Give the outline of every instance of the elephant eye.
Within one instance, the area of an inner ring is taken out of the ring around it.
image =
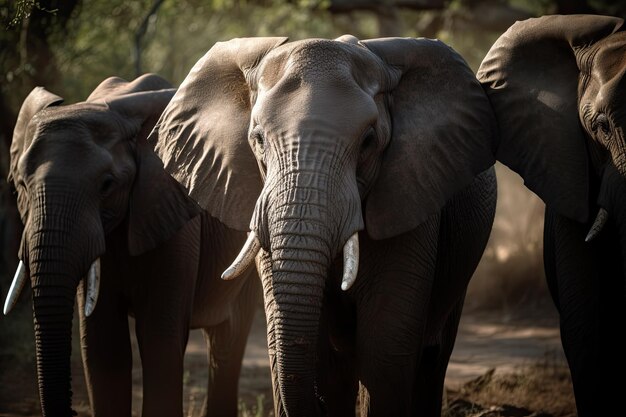
[[[595,119],[592,124],[592,130],[596,133],[604,136],[605,137],[610,134],[610,128],[608,119],[605,114],[600,113]]]
[[[100,191],[103,196],[107,196],[112,190],[115,182],[113,176],[109,175],[107,175],[103,180],[100,189]]]
[[[262,128],[258,125],[252,130],[250,134],[250,138],[258,152],[262,154],[264,153],[265,136]]]
[[[375,144],[376,138],[376,134],[373,128],[371,126],[365,133],[362,140],[361,145],[361,153],[367,153]]]
[[[366,148],[370,146],[374,140],[374,133],[373,129],[370,129],[363,141],[362,146],[364,148]]]
[[[14,193],[21,190],[26,190],[26,185],[23,179],[21,177],[15,184],[15,186],[12,186],[12,190]]]

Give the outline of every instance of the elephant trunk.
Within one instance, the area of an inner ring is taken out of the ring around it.
[[[269,213],[269,233],[272,268],[272,287],[276,310],[274,314],[274,329],[278,383],[283,406],[287,416],[310,416],[318,414],[318,409],[315,384],[316,354],[324,286],[331,259],[331,249],[334,236],[328,223],[328,205],[325,191],[321,191],[317,188],[297,187],[286,192],[287,197]]]
[[[76,288],[73,280],[68,276],[48,270],[43,266],[34,271],[32,280],[33,286],[33,305],[36,345],[36,351],[39,391],[42,411],[43,416],[72,416],[71,399],[72,395],[70,370],[71,338],[73,310]],[[31,265],[43,262],[49,264],[62,264],[58,260],[50,257],[45,253],[32,259]]]
[[[89,211],[89,207],[74,198],[51,197],[43,192],[36,195],[32,204],[31,221],[25,234],[32,289],[38,380],[40,399],[43,416],[54,417],[65,417],[74,415],[71,406],[72,393],[71,388],[71,348],[73,312],[78,282],[86,273],[91,261],[104,250],[104,239],[90,238],[90,231],[80,214]],[[81,248],[74,251],[70,248]]]
[[[277,310],[275,315],[276,359],[279,387],[284,408],[288,416],[305,416],[316,415],[317,403],[315,393],[315,369],[316,351],[325,278],[323,262],[323,257],[313,251],[286,249],[272,253],[273,271],[273,294]],[[298,259],[308,258],[307,262]]]

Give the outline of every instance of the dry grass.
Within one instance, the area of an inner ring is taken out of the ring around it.
[[[576,412],[570,376],[568,369],[552,360],[547,360],[533,365],[521,368],[516,373],[499,374],[493,369],[481,376],[467,383],[459,391],[449,391],[447,395],[448,405],[443,414],[444,417],[479,417],[529,416],[576,417]]]

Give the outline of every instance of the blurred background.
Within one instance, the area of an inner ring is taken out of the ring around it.
[[[156,72],[178,86],[196,61],[217,41],[246,36],[288,36],[293,40],[314,37],[333,38],[349,33],[363,39],[387,36],[402,36],[439,38],[455,48],[475,71],[497,37],[516,21],[545,14],[591,13],[626,16],[626,1],[594,0],[207,0],[0,0],[0,298],[3,302],[15,269],[21,229],[13,194],[6,181],[12,132],[21,103],[34,86],[42,86],[71,103],[84,100],[100,81],[114,75],[130,80],[145,72]],[[505,167],[497,165],[499,195],[497,213],[490,241],[468,292],[465,312],[495,311],[505,317],[552,309],[543,277],[542,247],[543,207],[541,201],[525,189],[520,178]],[[9,362],[32,378],[34,353],[30,304],[26,294],[10,320],[0,317],[0,375]]]

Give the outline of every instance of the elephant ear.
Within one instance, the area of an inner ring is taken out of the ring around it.
[[[578,107],[579,69],[576,58],[576,52],[622,29],[623,19],[601,16],[579,15],[575,16],[548,16],[517,22],[506,31],[494,44],[483,61],[477,75],[487,94],[496,115],[500,136],[500,141],[496,157],[523,177],[526,185],[555,210],[566,217],[582,222],[587,221],[589,206],[589,173],[585,133],[580,125]]]
[[[148,73],[141,76],[130,82],[118,77],[110,77],[100,83],[89,96],[86,101],[91,102],[138,92],[147,91],[153,91],[172,88],[173,86],[166,80],[158,75],[152,73]]]
[[[147,138],[163,110],[174,94],[174,89],[142,92],[123,95],[106,101],[112,111],[118,113],[128,126],[129,138],[135,145],[136,162],[137,170],[129,201],[128,228],[128,245],[130,254],[134,256],[147,252],[168,239],[186,223],[201,211],[198,205],[188,197],[183,187],[179,184],[164,170],[163,165],[148,143]]]
[[[29,147],[32,140],[32,131],[29,132],[28,126],[32,118],[40,111],[51,106],[57,105],[63,102],[63,98],[49,92],[42,87],[35,87],[29,94],[24,101],[19,112],[16,124],[14,129],[12,141],[10,148],[10,169],[7,182],[12,183],[15,177],[19,159],[24,151]]]
[[[390,112],[392,123],[392,138],[384,153],[379,175],[366,201],[366,225],[369,235],[375,239],[385,239],[411,230],[440,210],[455,193],[469,185],[475,176],[494,164],[495,142],[495,122],[488,100],[472,72],[460,55],[446,45],[436,40],[404,38],[387,38],[361,42],[397,72],[401,73],[398,84],[390,92]]]
[[[215,44],[194,66],[163,113],[149,140],[155,142],[155,151],[164,162],[166,170],[187,189],[189,195],[211,214],[229,227],[238,230],[247,231],[257,198],[263,185],[257,163],[247,140],[251,108],[251,89],[247,82],[249,74],[269,51],[287,41],[284,37],[269,38],[243,38]]]

